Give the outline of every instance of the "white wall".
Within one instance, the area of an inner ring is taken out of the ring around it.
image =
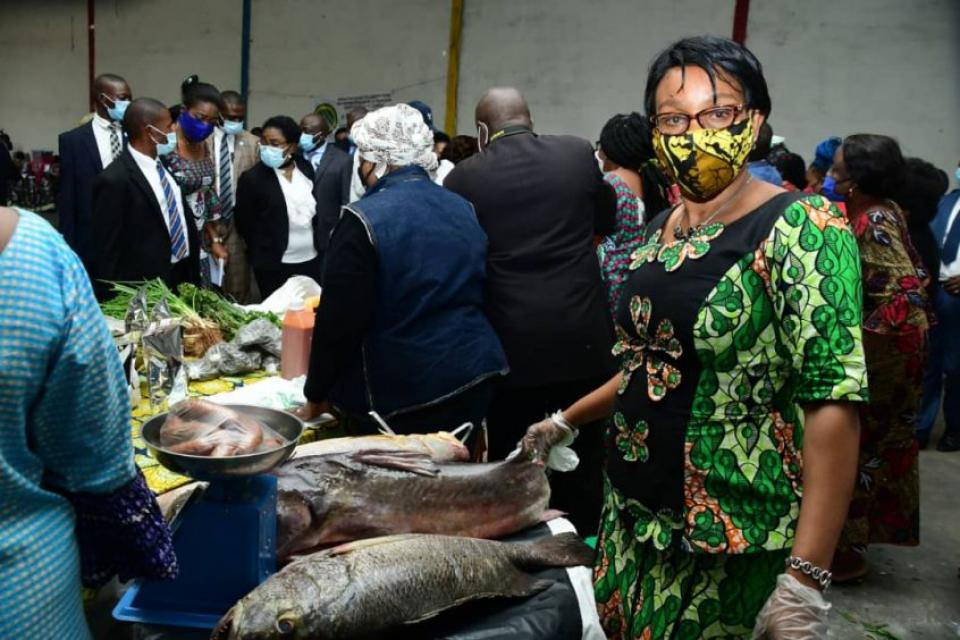
[[[808,0],[804,2],[752,2],[747,42],[764,64],[774,100],[772,126],[809,162],[815,143],[829,134],[845,135],[859,131],[889,133],[899,138],[907,153],[926,157],[951,172],[960,156],[960,37],[960,0]],[[594,141],[610,114],[641,109],[647,66],[656,52],[681,36],[702,33],[731,34],[734,0],[465,0],[459,95],[458,132],[473,133],[473,107],[486,87],[512,83],[527,93],[538,131],[574,133]],[[390,92],[396,100],[422,99],[434,107],[437,125],[444,123],[450,0],[254,0],[250,80],[251,125],[279,112],[299,117],[321,101],[351,95]],[[97,72],[117,72],[129,78],[134,93],[175,102],[183,76],[194,73],[224,89],[240,87],[241,0],[97,0]],[[54,148],[57,133],[70,127],[87,110],[85,0],[0,0],[0,124],[25,148]]]
[[[168,105],[180,101],[180,84],[186,76],[193,74],[223,90],[240,88],[241,4],[238,0],[96,0],[96,71],[116,73],[127,79],[134,96],[154,97]]]
[[[802,2],[752,2],[747,43],[762,61],[774,103],[770,122],[776,132],[787,137],[787,145],[810,161],[816,144],[829,135],[845,136],[856,133],[883,133],[897,138],[906,154],[921,156],[947,171],[952,178],[960,154],[960,0],[859,0],[855,1],[809,0]]]
[[[729,37],[732,27],[734,0],[674,0],[667,2],[636,2],[620,0],[587,0],[579,2],[537,2],[521,0],[466,0],[460,75],[458,132],[476,135],[473,115],[476,102],[487,88],[496,85],[513,85],[522,90],[530,104],[536,129],[545,133],[574,133],[595,142],[604,123],[615,113],[643,111],[642,100],[648,64],[659,50],[681,37],[709,32]]]
[[[296,119],[313,110],[318,101],[334,102],[339,97],[392,92],[395,101],[423,100],[434,108],[437,124],[443,121],[447,61],[446,52],[449,29],[449,0],[354,0],[347,2],[328,0],[256,0],[253,4],[253,42],[251,54],[251,93],[249,105],[253,122],[261,123],[268,117],[279,114],[291,115]]]
[[[87,19],[85,2],[81,0],[38,2],[34,0],[0,0],[0,127],[10,134],[16,148],[56,150],[57,134],[73,127],[87,109],[89,93],[87,79]]]

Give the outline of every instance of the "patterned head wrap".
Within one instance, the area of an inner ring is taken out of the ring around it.
[[[834,136],[821,141],[817,146],[815,150],[815,158],[811,164],[824,175],[832,168],[834,155],[837,149],[842,143],[842,138]]]
[[[434,149],[433,131],[426,125],[420,112],[407,104],[397,104],[376,110],[354,124],[351,133],[361,158],[377,165],[374,174],[380,177],[385,173],[388,166],[402,166],[417,165],[431,172],[436,170],[438,162]]]

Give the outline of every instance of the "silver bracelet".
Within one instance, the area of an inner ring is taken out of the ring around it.
[[[790,556],[785,561],[786,568],[791,568],[805,575],[810,577],[820,584],[822,591],[826,592],[832,581],[832,572],[821,568],[797,556]]]

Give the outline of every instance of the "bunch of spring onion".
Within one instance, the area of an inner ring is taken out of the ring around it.
[[[202,326],[211,321],[217,324],[226,340],[231,340],[240,328],[259,318],[266,318],[277,326],[281,326],[281,321],[275,314],[269,313],[246,311],[212,291],[201,289],[191,284],[181,284],[175,294],[161,279],[129,283],[111,283],[113,298],[101,304],[101,309],[104,314],[121,320],[125,318],[131,300],[141,288],[145,289],[148,306],[148,314],[160,300],[166,300],[171,313],[183,319],[186,325]]]

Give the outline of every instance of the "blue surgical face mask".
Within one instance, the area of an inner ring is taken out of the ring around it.
[[[126,110],[130,104],[130,100],[118,100],[112,99],[104,94],[100,95],[109,102],[112,102],[112,106],[107,107],[107,112],[112,120],[118,122],[122,121]]]
[[[956,170],[955,175],[955,176],[957,180],[959,184],[960,182],[960,168],[959,166]]]
[[[194,117],[189,112],[185,111],[180,115],[179,122],[180,126],[186,137],[192,142],[197,143],[203,141],[212,134],[214,127],[213,125],[202,121]]]
[[[264,145],[260,145],[260,159],[268,167],[276,169],[281,167],[286,161],[286,155],[283,149],[278,147]]]
[[[836,202],[842,202],[845,200],[845,196],[837,193],[836,190],[837,180],[832,176],[829,175],[824,178],[821,189],[821,194],[829,200]]]
[[[242,132],[244,128],[244,122],[242,121],[224,120],[223,123],[223,131],[229,135],[236,135]]]
[[[162,143],[156,143],[156,148],[158,156],[165,156],[172,152],[176,148],[177,142],[176,132],[170,132],[164,133],[152,125],[148,125],[150,129],[152,129],[165,138],[166,142]]]
[[[299,145],[304,153],[308,153],[314,150],[318,146],[313,134],[303,132],[300,137],[299,141]]]

